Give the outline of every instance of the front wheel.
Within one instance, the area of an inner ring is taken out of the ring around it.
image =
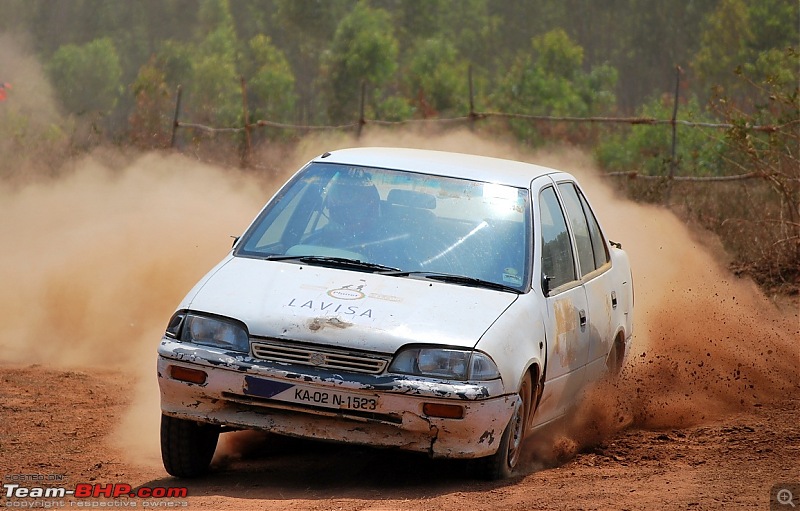
[[[523,380],[517,395],[512,416],[503,433],[498,450],[494,455],[477,460],[477,465],[479,476],[488,480],[498,480],[510,477],[519,462],[524,438],[530,413],[532,400],[532,380],[529,372]]]
[[[207,472],[217,445],[220,430],[219,426],[166,416],[162,414],[160,431],[162,460],[166,470],[171,476],[190,478],[200,476]]]

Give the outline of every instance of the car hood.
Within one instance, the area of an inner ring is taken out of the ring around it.
[[[285,261],[270,261],[229,256],[200,281],[181,304],[182,308],[235,318],[245,323],[251,336],[303,341],[392,354],[401,346],[410,343],[431,343],[473,348],[490,325],[516,300],[518,294],[432,281],[321,267]]]

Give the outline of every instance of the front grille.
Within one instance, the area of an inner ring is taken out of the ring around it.
[[[291,345],[259,341],[251,343],[254,357],[265,361],[305,365],[320,368],[370,374],[380,374],[389,362],[385,359],[375,355],[362,354],[307,347],[302,345]]]

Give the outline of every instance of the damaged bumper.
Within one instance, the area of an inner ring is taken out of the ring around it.
[[[513,411],[513,396],[504,395],[502,382],[498,380],[477,383],[440,381],[399,375],[374,375],[346,373],[264,362],[245,355],[235,355],[216,349],[181,343],[165,337],[159,348],[158,371],[162,413],[175,417],[242,428],[264,430],[286,435],[424,452],[434,457],[473,458],[488,456],[495,452]]]

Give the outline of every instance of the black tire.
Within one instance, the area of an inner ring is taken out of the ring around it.
[[[160,431],[162,460],[164,467],[169,474],[176,477],[191,478],[201,476],[207,472],[216,448],[220,430],[218,426],[167,416],[162,414]]]
[[[487,480],[499,480],[511,477],[518,464],[521,454],[524,437],[531,412],[534,394],[538,399],[538,386],[535,393],[532,387],[531,373],[527,373],[522,382],[517,395],[518,405],[515,405],[514,413],[504,431],[497,452],[493,455],[476,460],[478,476]]]

